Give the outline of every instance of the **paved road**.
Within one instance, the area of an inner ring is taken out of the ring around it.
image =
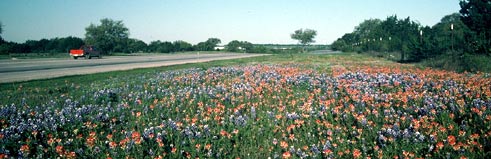
[[[258,56],[263,56],[260,54],[248,54],[226,53],[218,53],[216,54],[191,54],[159,55],[133,56],[107,56],[101,59],[89,59],[91,60],[81,59],[76,60],[70,59],[39,59],[5,60],[0,60],[0,83],[4,83],[40,79],[45,79],[71,75],[88,74],[92,73],[141,68],[164,66],[171,65],[188,63],[203,62],[215,60],[230,59]]]

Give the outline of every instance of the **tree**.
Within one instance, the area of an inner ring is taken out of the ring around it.
[[[143,52],[146,51],[147,45],[146,43],[140,40],[136,39],[129,39],[128,42],[128,49],[127,47],[128,52],[133,53],[139,52]]]
[[[117,51],[121,51],[121,49],[127,47],[127,43],[129,36],[129,30],[124,25],[122,21],[115,21],[111,19],[105,18],[100,20],[101,24],[99,25],[90,24],[86,29],[85,40],[86,44],[93,45],[100,49],[104,53],[109,53]]]
[[[221,43],[221,40],[217,38],[209,38],[207,41],[198,43],[195,47],[196,50],[201,51],[213,51],[216,46]]]
[[[76,49],[84,45],[84,40],[78,37],[74,37],[70,36],[69,37],[63,38],[58,39],[57,50],[59,52],[69,52],[70,49]]]
[[[472,50],[465,45],[467,45],[465,37],[466,34],[470,34],[470,30],[462,21],[459,13],[452,13],[454,14],[447,15],[442,18],[441,21],[432,27],[432,38],[431,42],[433,43],[434,47],[432,50],[432,56],[436,56],[446,52],[453,51],[462,52],[465,50],[470,51]],[[453,30],[451,29],[453,25]]]
[[[0,44],[3,44],[4,42],[3,37],[2,39],[1,35],[3,32],[3,26],[1,22],[0,23]]]
[[[231,41],[227,44],[225,49],[228,51],[232,52],[236,52],[241,49],[240,46],[241,46],[241,42],[237,40],[233,40]]]
[[[181,40],[177,40],[179,41],[175,41],[173,42],[174,50],[172,51],[177,52],[188,51],[192,51],[193,47],[192,49],[192,44],[189,43]]]
[[[165,41],[166,42],[162,42],[159,40],[155,41],[153,41],[149,44],[148,49],[148,51],[163,53],[169,53],[175,51],[174,46],[171,42]]]
[[[242,48],[244,48],[245,52],[251,52],[252,51],[254,46],[253,45],[253,44],[247,41],[242,41]]]
[[[306,30],[301,29],[294,31],[294,33],[290,35],[292,39],[300,41],[298,42],[303,45],[302,52],[305,51],[305,46],[311,43],[315,42],[314,39],[317,34],[317,31],[309,29],[304,29]]]
[[[5,55],[9,53],[10,53],[11,49],[11,45],[10,45],[7,43],[2,43],[4,44],[0,44],[0,55]]]
[[[210,38],[205,42],[211,45],[212,46],[214,46],[211,48],[217,47],[215,46],[221,43],[221,40],[217,38]]]
[[[230,41],[226,46],[226,50],[232,52],[240,52],[238,51],[252,52],[254,48],[253,44],[249,42],[245,41],[232,40],[234,41]]]
[[[396,15],[394,15],[386,18],[386,20],[382,21],[380,25],[380,31],[384,31],[382,36],[384,40],[382,42],[385,46],[386,51],[385,49],[384,51],[390,52],[399,51],[400,49],[401,40],[399,36],[397,36],[399,32],[399,21]]]
[[[460,3],[461,8],[460,12],[463,23],[469,27],[469,29],[475,32],[477,37],[479,50],[477,51],[489,54],[491,51],[491,0],[461,0]]]
[[[339,38],[331,44],[331,46],[332,50],[337,51],[346,51],[344,52],[350,51],[348,47],[348,43],[347,45],[346,42],[343,38]]]

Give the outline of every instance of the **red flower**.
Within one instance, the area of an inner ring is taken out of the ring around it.
[[[447,138],[448,143],[452,146],[456,144],[456,140],[455,136],[451,135],[450,134]]]
[[[291,155],[289,151],[285,151],[287,152],[284,152],[282,156],[284,156],[282,157],[286,159],[291,157]]]
[[[356,149],[354,149],[353,152],[353,158],[357,158],[361,157],[361,153],[360,150]]]

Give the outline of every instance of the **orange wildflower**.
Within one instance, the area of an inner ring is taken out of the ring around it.
[[[109,145],[111,149],[113,149],[117,146],[116,142],[112,141],[108,143],[110,144]]]
[[[276,119],[280,120],[282,117],[282,115],[280,114],[275,116],[276,118]]]
[[[109,134],[105,137],[109,140],[112,141],[112,139],[113,135],[111,134]]]
[[[55,149],[58,154],[63,155],[64,149],[63,151],[63,146],[59,145],[55,147],[57,148]]]
[[[288,148],[288,143],[284,141],[281,141],[280,144],[280,146],[284,149]]]
[[[69,152],[65,152],[67,153],[65,154],[67,158],[76,158],[76,153],[73,151]]]
[[[229,135],[228,134],[225,130],[222,129],[220,132],[220,135],[225,136]]]
[[[26,144],[25,144],[20,147],[20,151],[24,153],[28,153],[29,151],[29,146]]]
[[[289,138],[292,142],[295,138],[295,134],[289,134]]]
[[[284,152],[282,156],[284,157],[282,158],[290,158],[291,156],[290,152],[289,151],[285,151],[287,152]]]
[[[444,145],[443,142],[442,143],[441,141],[436,144],[437,149],[442,149]]]
[[[211,144],[206,144],[204,148],[207,150],[209,150],[211,148]]]
[[[198,151],[201,147],[201,144],[196,144],[195,146]]]
[[[331,154],[333,152],[331,151],[333,150],[327,149],[322,152],[326,154]]]
[[[91,136],[86,139],[86,143],[89,147],[93,147],[95,143],[95,138]]]
[[[456,140],[455,136],[451,135],[450,134],[447,138],[448,143],[452,146],[456,144]]]
[[[353,152],[353,158],[360,158],[361,156],[361,151],[357,149],[354,149]]]

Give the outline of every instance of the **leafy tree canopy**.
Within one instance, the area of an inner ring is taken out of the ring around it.
[[[474,31],[477,35],[478,46],[478,52],[488,53],[487,54],[491,53],[491,0],[464,0],[460,1],[461,8],[460,12],[461,14],[461,18],[464,24],[468,26],[470,30]]]
[[[213,51],[216,46],[221,43],[221,40],[217,38],[210,38],[204,42],[202,42],[198,43],[195,47],[196,47],[196,50],[201,51]]]
[[[99,25],[90,24],[86,29],[85,39],[86,43],[90,45],[94,45],[99,48],[102,52],[107,53],[111,52],[120,51],[123,47],[127,45],[127,41],[129,37],[129,30],[124,25],[122,21],[117,21],[105,18],[100,20],[101,24]]]
[[[226,50],[232,52],[237,52],[241,51],[250,52],[253,48],[253,44],[249,42],[245,41],[232,40],[234,41],[230,41],[226,46]]]
[[[311,29],[307,29],[303,30],[304,29],[300,29],[295,31],[293,32],[295,33],[291,34],[291,38],[295,40],[298,40],[300,44],[305,45],[307,45],[311,43],[315,42],[314,39],[317,34],[317,31]]]

